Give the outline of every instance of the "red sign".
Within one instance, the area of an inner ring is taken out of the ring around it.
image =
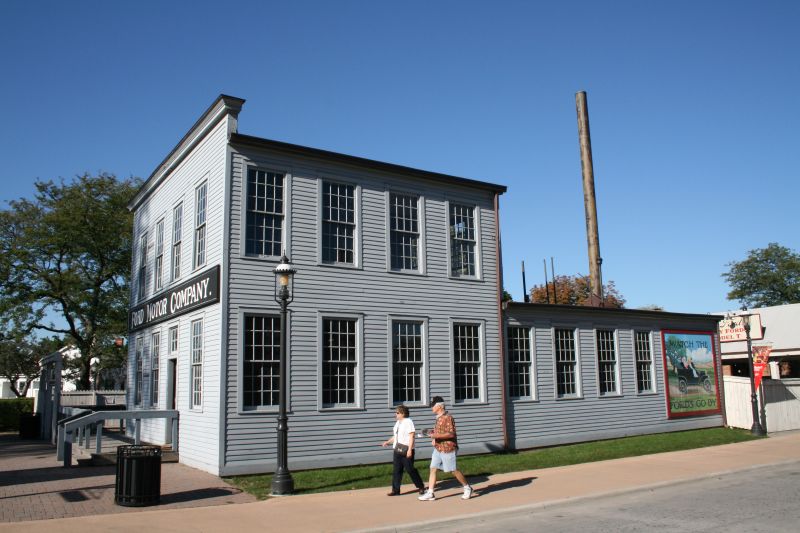
[[[771,351],[771,346],[753,346],[753,364],[755,380],[755,388],[757,391],[762,380],[765,367],[768,363],[769,355]]]

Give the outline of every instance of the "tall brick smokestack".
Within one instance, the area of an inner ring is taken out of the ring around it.
[[[591,303],[602,307],[603,303],[602,270],[601,272],[602,259],[600,253],[599,238],[591,143],[588,110],[587,95],[585,91],[576,92],[576,105],[580,148],[587,236],[591,290],[592,294]]]

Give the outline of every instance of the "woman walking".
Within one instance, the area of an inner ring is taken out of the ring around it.
[[[412,420],[409,416],[409,410],[405,405],[399,405],[395,412],[397,420],[393,429],[393,437],[382,443],[383,447],[393,445],[393,466],[392,491],[387,496],[396,496],[400,494],[401,482],[404,470],[408,473],[420,494],[424,494],[425,490],[423,481],[414,465],[414,455],[415,427]]]

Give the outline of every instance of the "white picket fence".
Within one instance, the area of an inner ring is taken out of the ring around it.
[[[762,381],[763,395],[766,408],[766,430],[771,432],[800,429],[800,379],[785,379],[783,380],[766,380]],[[734,376],[724,376],[725,407],[727,426],[748,429],[753,425],[749,378]],[[758,394],[759,404],[759,413],[761,413],[761,394]]]

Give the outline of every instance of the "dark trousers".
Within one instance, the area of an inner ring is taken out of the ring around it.
[[[412,451],[412,457],[410,458],[393,453],[393,466],[392,491],[396,493],[400,493],[401,482],[404,470],[408,473],[412,481],[418,489],[424,489],[424,483],[414,465],[414,451]]]

